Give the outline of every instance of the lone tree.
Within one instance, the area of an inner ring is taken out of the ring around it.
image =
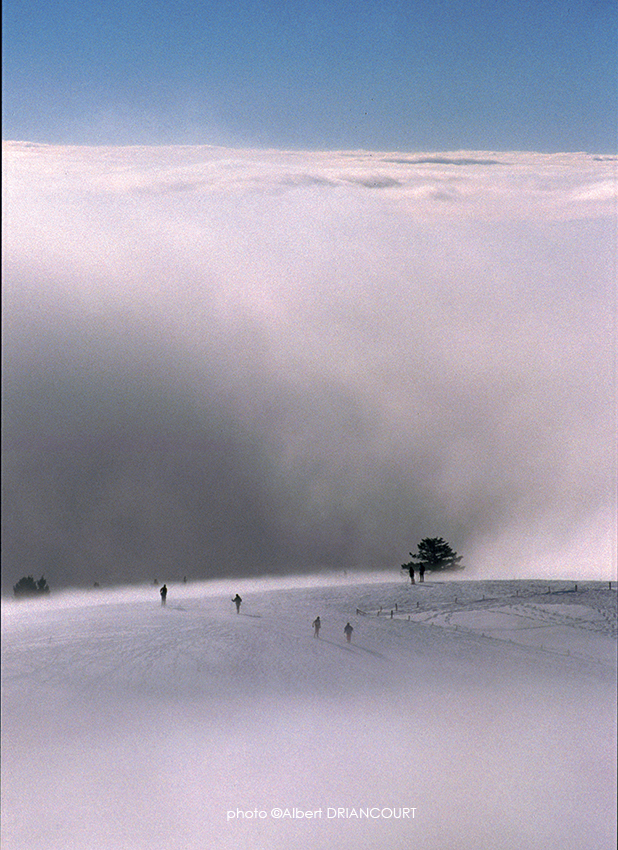
[[[37,582],[30,576],[21,578],[13,588],[15,598],[22,598],[49,594],[50,590],[48,585],[43,575]]]
[[[444,571],[462,569],[459,564],[463,557],[458,555],[442,538],[424,538],[417,546],[418,552],[409,554],[413,560],[401,568],[409,571],[412,582],[415,567],[419,572],[422,580],[425,570],[432,571]]]

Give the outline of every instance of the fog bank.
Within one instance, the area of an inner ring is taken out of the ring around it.
[[[325,569],[397,569],[423,536],[443,536],[463,555],[471,575],[615,576],[615,162],[590,156],[482,152],[412,153],[246,151],[207,147],[66,148],[13,142],[4,144],[4,582],[12,584],[23,574],[44,572],[51,585],[167,580]]]

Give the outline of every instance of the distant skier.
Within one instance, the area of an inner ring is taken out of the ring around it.
[[[348,622],[344,628],[344,633],[346,637],[347,642],[350,643],[351,641],[351,637],[354,630],[350,623]]]
[[[313,621],[312,625],[314,629],[314,636],[315,638],[319,638],[319,634],[321,626],[321,621],[319,616]]]
[[[162,606],[166,606],[167,587],[165,583],[160,589],[161,601]]]
[[[424,581],[425,567],[422,563],[419,567],[420,581],[422,584]]]
[[[241,604],[242,600],[238,593],[237,593],[235,597],[231,600],[235,603],[236,607],[237,614],[239,614]]]

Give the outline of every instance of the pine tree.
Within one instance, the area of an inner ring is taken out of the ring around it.
[[[418,551],[415,553],[410,553],[411,558],[415,559],[418,569],[422,568],[428,571],[445,571],[449,570],[464,569],[458,565],[463,557],[458,555],[443,538],[425,538],[417,545]],[[402,566],[407,569],[414,565],[414,561]]]

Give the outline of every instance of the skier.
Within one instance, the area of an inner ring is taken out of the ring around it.
[[[231,600],[235,603],[236,607],[237,614],[239,614],[241,604],[242,600],[238,593],[237,593],[235,597]]]
[[[422,563],[419,568],[420,578],[420,583],[424,583],[425,566]]]
[[[166,606],[167,587],[165,583],[160,589],[161,601],[162,606]]]
[[[321,627],[321,623],[319,615],[313,622],[312,625],[314,629],[314,636],[315,638],[319,638],[319,632]]]
[[[346,637],[347,642],[350,643],[353,630],[353,628],[349,622],[348,622],[344,628],[344,633]]]

